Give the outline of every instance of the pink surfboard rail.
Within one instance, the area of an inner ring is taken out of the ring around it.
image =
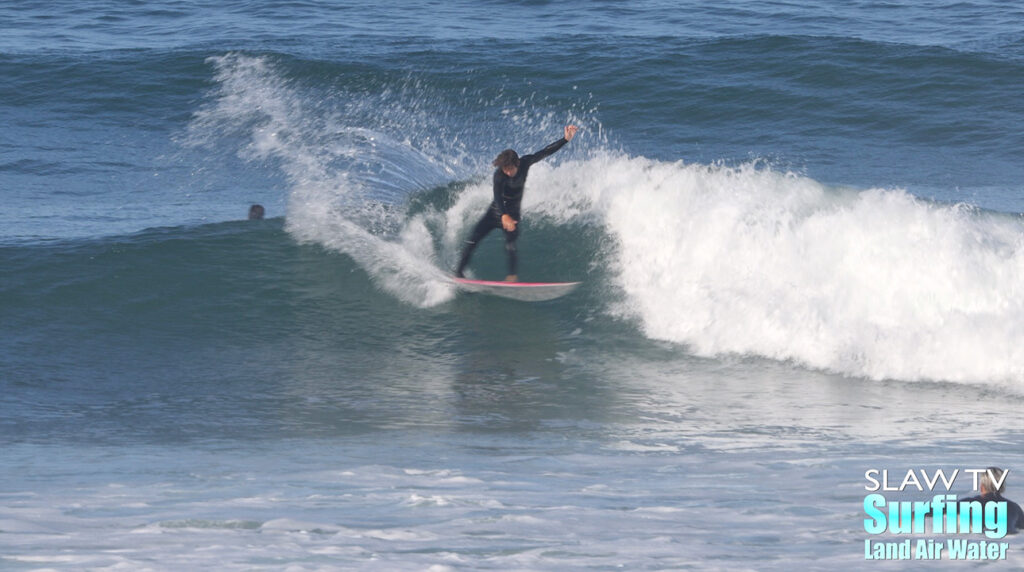
[[[513,282],[478,280],[459,278],[453,278],[454,282],[462,289],[467,291],[492,295],[524,301],[545,301],[561,297],[569,293],[579,286],[580,282]]]

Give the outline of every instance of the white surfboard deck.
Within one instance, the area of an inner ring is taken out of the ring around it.
[[[464,291],[493,295],[522,301],[535,302],[556,299],[569,293],[579,286],[580,282],[556,282],[552,283],[514,282],[475,280],[460,278],[453,278],[454,282]]]

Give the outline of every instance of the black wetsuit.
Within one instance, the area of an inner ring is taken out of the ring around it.
[[[514,177],[509,177],[500,168],[495,170],[493,177],[493,201],[483,216],[475,226],[463,250],[455,275],[461,277],[479,241],[495,229],[503,229],[501,217],[507,213],[517,223],[521,221],[520,208],[527,176],[531,165],[553,154],[568,142],[564,137],[535,153],[520,157],[518,169]],[[518,266],[516,240],[519,234],[519,226],[513,231],[504,231],[508,258],[508,275],[516,275]]]
[[[976,501],[981,503],[983,507],[990,502],[1007,502],[1007,534],[1017,534],[1024,526],[1024,512],[1018,504],[1005,498],[999,493],[988,493],[983,495],[967,498],[962,498],[957,502],[967,502]]]

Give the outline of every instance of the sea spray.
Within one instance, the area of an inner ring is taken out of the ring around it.
[[[188,145],[207,145],[231,136],[242,138],[239,155],[250,161],[276,161],[290,183],[286,230],[300,242],[312,242],[352,257],[384,290],[413,305],[430,306],[451,298],[454,291],[435,264],[430,239],[422,226],[405,224],[403,213],[391,206],[417,182],[422,185],[445,180],[453,171],[451,166],[435,160],[387,130],[388,125],[367,123],[367,107],[378,114],[387,110],[359,98],[334,97],[329,103],[320,101],[284,76],[269,58],[230,54],[209,60],[216,69],[217,86],[208,105],[197,112],[189,128]]]
[[[434,242],[427,228],[431,212],[409,218],[404,207],[409,195],[462,178],[482,181],[489,174],[488,155],[466,152],[481,135],[479,128],[468,130],[450,119],[463,105],[478,106],[485,103],[508,128],[546,132],[555,132],[554,110],[540,108],[534,97],[505,100],[464,91],[460,100],[445,102],[419,79],[373,80],[379,84],[367,90],[356,78],[353,86],[334,84],[327,90],[308,87],[285,73],[274,58],[233,53],[207,60],[215,69],[215,85],[208,102],[195,114],[183,142],[190,146],[214,147],[220,142],[233,139],[239,156],[248,161],[277,164],[288,182],[288,211],[285,229],[299,241],[315,243],[352,257],[385,291],[415,306],[432,306],[452,298],[454,290],[444,274],[459,240],[450,237],[442,254],[433,251]],[[589,112],[587,99],[570,105],[570,120]],[[487,144],[497,145],[488,130]],[[454,225],[450,232],[460,232],[463,225]],[[599,128],[595,140],[604,136]]]
[[[855,376],[1020,385],[1024,380],[1024,223],[1018,218],[961,205],[925,201],[897,188],[849,189],[831,187],[760,161],[736,165],[691,163],[632,156],[611,149],[599,136],[585,155],[571,154],[536,165],[524,198],[525,243],[544,225],[588,225],[602,230],[604,246],[589,260],[576,260],[576,267],[599,267],[610,280],[597,304],[614,316],[636,321],[646,337],[679,343],[698,355],[751,354]],[[380,95],[374,100],[325,104],[282,77],[268,59],[231,55],[216,59],[218,89],[192,122],[192,138],[238,136],[248,141],[239,152],[251,160],[278,161],[290,184],[286,230],[297,239],[350,255],[383,290],[412,305],[432,307],[455,296],[443,277],[469,228],[490,199],[489,167],[466,159],[466,141],[447,148],[437,143],[448,128],[441,112],[432,133],[424,95]],[[412,180],[438,185],[466,180],[449,204],[410,214],[390,190],[419,193]],[[419,102],[410,134],[404,140],[389,121],[374,122],[365,111],[398,109],[391,97]],[[550,113],[519,113],[522,103],[506,116],[551,120]]]

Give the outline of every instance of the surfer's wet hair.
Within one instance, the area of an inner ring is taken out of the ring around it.
[[[520,163],[519,157],[516,151],[512,149],[506,149],[497,156],[493,162],[493,166],[498,168],[513,167],[518,167]]]

